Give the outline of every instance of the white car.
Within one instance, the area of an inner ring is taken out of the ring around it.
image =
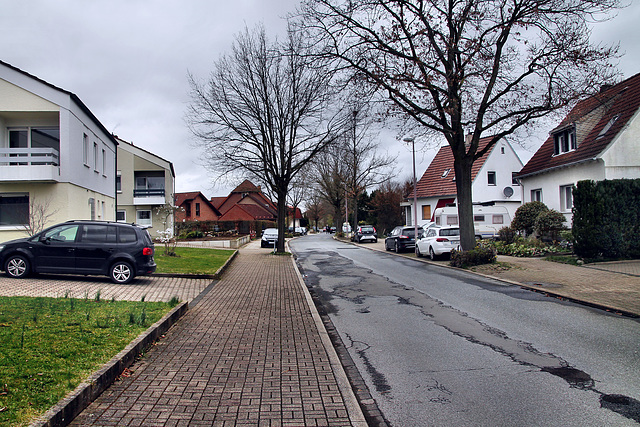
[[[417,256],[419,257],[428,254],[432,260],[444,254],[450,254],[452,250],[460,250],[460,232],[459,227],[445,226],[446,227],[432,226],[425,230],[423,237],[417,243]]]
[[[278,237],[278,228],[268,228],[263,231],[261,242],[261,247],[263,248],[267,247],[274,248],[276,244]]]

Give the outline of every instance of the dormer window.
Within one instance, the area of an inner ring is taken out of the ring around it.
[[[451,170],[450,168],[446,169],[445,169],[441,177],[444,178],[446,178],[449,174]]]
[[[554,134],[554,155],[558,155],[575,150],[577,147],[575,129],[573,128],[568,128]]]

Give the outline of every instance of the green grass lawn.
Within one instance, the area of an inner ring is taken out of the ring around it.
[[[172,309],[169,303],[116,301],[101,301],[98,295],[83,299],[61,298],[0,297],[0,426],[17,426],[28,425],[35,417],[44,413],[93,372],[102,366],[151,325]]]
[[[225,263],[234,252],[234,250],[175,247],[176,257],[164,255],[164,247],[161,245],[156,245],[155,250],[155,259],[157,266],[157,273],[196,274],[215,274],[218,269]]]

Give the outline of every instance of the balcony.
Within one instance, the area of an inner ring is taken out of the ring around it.
[[[160,188],[158,189],[134,189],[133,194],[134,197],[133,202],[134,205],[163,205],[166,203],[165,196],[165,188]]]
[[[0,181],[51,181],[55,182],[59,181],[60,172],[59,169],[59,154],[58,150],[51,148],[0,148]]]

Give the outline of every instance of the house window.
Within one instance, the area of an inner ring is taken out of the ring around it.
[[[136,212],[136,220],[137,224],[151,226],[152,224],[151,210],[139,210],[137,211]]]
[[[118,193],[122,193],[122,186],[121,179],[121,175],[119,172],[118,175],[116,177],[116,190]]]
[[[535,190],[531,190],[531,201],[537,201],[542,202],[542,189],[533,189]]]
[[[7,226],[23,226],[29,224],[29,194],[9,193],[4,194],[0,194],[0,227]]]
[[[487,174],[488,185],[495,186],[496,184],[496,172],[494,171],[488,171]]]
[[[102,171],[103,175],[106,175],[106,169],[107,171],[106,164],[106,150],[104,149],[102,149]]]
[[[503,145],[501,148],[501,154],[505,154],[505,148]]]
[[[445,169],[441,177],[444,178],[446,178],[449,174],[451,170],[451,168],[447,168],[449,169]]]
[[[496,214],[492,215],[492,223],[495,224],[502,224],[504,223],[504,219],[502,214]]]
[[[94,142],[93,145],[93,149],[94,167],[94,171],[97,172],[98,172],[98,146],[96,142]]]
[[[95,199],[93,198],[89,198],[88,203],[90,207],[90,220],[95,220],[96,218],[96,212]]]
[[[566,186],[560,186],[560,199],[561,211],[566,212],[571,210],[573,206],[573,200],[572,195],[573,185]]]
[[[32,152],[31,164],[42,165],[59,165],[60,133],[58,127],[28,127],[26,128],[19,128],[9,129],[9,148],[16,149],[36,149],[40,152]],[[27,157],[27,150],[14,150],[18,152],[10,155],[12,157]],[[27,161],[22,163],[15,164],[26,165]]]
[[[126,222],[126,211],[124,210],[117,210],[116,215],[116,221],[121,222]]]
[[[83,134],[83,159],[84,165],[88,167],[90,166],[89,153],[90,152],[88,135],[87,134]]]
[[[185,206],[185,215],[187,218],[191,217],[191,204],[189,203],[188,202]]]
[[[422,219],[425,220],[430,220],[431,218],[431,206],[429,205],[423,205],[422,208]]]
[[[165,196],[165,178],[164,171],[140,171],[134,173],[135,181],[135,185],[134,196],[142,197],[149,196]]]
[[[195,213],[198,218],[200,215],[200,203],[195,203]]]
[[[575,150],[577,147],[575,129],[571,128],[570,129],[566,129],[553,135],[554,137],[554,155],[559,155],[571,151]]]
[[[517,177],[517,172],[512,172],[512,185],[516,186],[520,186],[519,181]]]

